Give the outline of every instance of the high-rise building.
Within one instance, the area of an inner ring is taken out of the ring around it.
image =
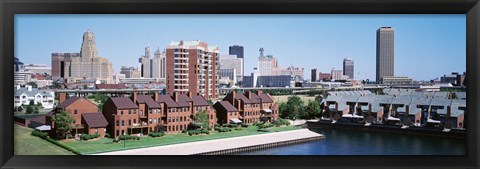
[[[344,58],[343,63],[343,75],[345,75],[349,76],[349,79],[354,79],[354,61],[352,59],[348,58]]]
[[[237,58],[241,58],[242,60],[242,65],[241,72],[237,72],[237,80],[240,81],[243,79],[244,71],[244,48],[243,46],[235,45],[229,47],[229,54],[232,55],[236,55]],[[239,71],[239,69],[236,70]]]
[[[108,59],[98,56],[97,51],[94,34],[89,30],[84,33],[83,38],[81,49],[79,56],[74,53],[69,55],[54,53],[52,55],[52,72],[54,79],[61,77],[66,80],[67,83],[74,83],[79,82],[82,80],[97,80],[103,83],[109,84],[114,83],[113,78],[114,73],[111,62]]]
[[[60,78],[61,78],[65,79],[68,75],[68,69],[66,73],[65,69],[66,63],[71,61],[71,58],[78,57],[80,57],[80,53],[52,53],[51,57],[52,63],[52,80],[57,80]]]
[[[233,82],[237,83],[243,79],[243,63],[244,63],[242,58],[239,58],[235,55],[228,55],[222,54],[219,59],[220,69],[234,69],[236,77],[234,78],[237,79]],[[233,77],[232,79],[229,80],[233,80]]]
[[[150,60],[151,54],[150,56],[151,51],[149,46],[148,45],[145,49],[145,55],[141,56],[139,59],[139,68],[141,72],[141,77],[147,78],[151,78],[152,71],[152,67],[151,58]]]
[[[381,78],[384,76],[394,76],[394,29],[391,27],[382,27],[377,30],[376,51],[376,83],[380,83]]]
[[[216,98],[218,95],[218,87],[219,55],[219,51],[218,46],[208,46],[207,43],[199,41],[191,41],[187,42],[181,41],[179,42],[172,42],[166,49],[166,86],[169,93],[179,92],[185,94],[190,92],[204,96],[206,98]]]
[[[160,52],[159,47],[154,54],[154,57],[151,62],[152,62],[152,78],[166,79],[165,78],[165,69],[166,63],[165,56],[165,52]]]
[[[292,66],[286,68],[282,67],[277,67],[272,69],[272,74],[270,75],[290,75],[295,77],[297,76],[301,78],[302,79],[304,79],[304,68],[296,67]]]
[[[258,71],[261,76],[269,76],[273,74],[273,69],[277,68],[278,67],[276,58],[272,55],[262,56],[262,53],[261,55],[258,59]]]
[[[331,79],[336,80],[346,80],[348,77],[345,75],[343,75],[343,71],[341,70],[336,70],[332,69],[331,72]]]
[[[315,68],[313,69],[311,69],[311,82],[316,82],[317,80],[317,69]]]

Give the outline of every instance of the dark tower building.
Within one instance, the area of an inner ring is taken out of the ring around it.
[[[394,76],[394,29],[391,27],[382,27],[377,30],[376,35],[377,33],[376,48],[376,83],[380,83],[382,77],[387,76]]]
[[[344,58],[343,63],[343,75],[348,75],[349,77],[349,79],[354,79],[354,61],[349,58]]]
[[[311,82],[316,82],[317,80],[317,69],[315,68],[316,69],[311,69]]]

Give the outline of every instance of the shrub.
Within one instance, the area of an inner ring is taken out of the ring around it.
[[[229,132],[233,130],[231,128],[223,127],[221,129],[220,127],[218,131],[221,132]]]
[[[113,142],[115,143],[119,143],[120,141],[120,139],[114,139]]]
[[[31,134],[31,135],[39,137],[43,139],[46,139],[48,135],[48,133],[40,132],[42,131],[33,130]]]
[[[214,127],[214,130],[217,131],[222,127]]]
[[[81,153],[75,150],[68,146],[64,145],[64,144],[53,139],[49,137],[47,137],[46,140],[54,144],[63,148],[76,154],[80,155]]]
[[[105,137],[110,138],[112,136],[108,133],[105,133]]]
[[[256,131],[263,132],[269,132],[269,130],[265,129],[259,129]]]
[[[241,124],[241,128],[242,127],[246,128],[250,126],[247,124]]]
[[[243,130],[243,128],[235,128],[235,130]]]
[[[139,136],[125,135],[121,135],[119,138],[119,140],[140,140],[140,137]]]
[[[187,130],[182,130],[182,133],[187,133],[189,131]]]
[[[88,140],[92,139],[97,138],[101,135],[99,134],[91,134],[93,135],[87,134],[83,134],[80,136],[81,140]]]
[[[284,125],[289,126],[290,124],[290,122],[288,120],[279,118],[280,119],[278,119],[274,122],[273,123],[274,125],[278,127]]]
[[[258,126],[262,124],[261,122],[256,122],[252,125],[254,126]]]
[[[216,124],[215,123],[214,128],[218,128],[222,126],[218,124]]]
[[[153,137],[161,137],[165,135],[165,133],[163,132],[153,132],[148,134],[150,135],[148,136]]]
[[[257,126],[259,127],[257,128],[263,129],[273,127],[274,125],[270,123],[265,123]]]

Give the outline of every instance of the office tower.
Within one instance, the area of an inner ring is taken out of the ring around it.
[[[166,49],[166,83],[167,91],[172,94],[175,92],[183,93],[185,94],[189,92],[201,95],[207,98],[216,98],[218,95],[218,81],[219,59],[219,51],[218,46],[208,46],[207,43],[199,41],[181,41],[179,42],[172,42]]]
[[[349,58],[344,58],[343,63],[343,75],[347,75],[349,78],[350,79],[354,79],[354,61]]]
[[[59,78],[63,78],[68,83],[72,83],[79,82],[84,79],[93,80],[97,80],[103,83],[113,83],[113,75],[114,73],[111,62],[108,59],[98,56],[97,51],[94,34],[89,30],[83,34],[83,40],[80,53],[52,53],[52,71],[53,81]]]
[[[317,69],[315,68],[316,69],[311,69],[311,82],[316,82],[317,80]]]
[[[241,72],[238,72],[236,73],[238,78],[236,79],[239,81],[241,81],[243,79],[244,71],[244,48],[243,46],[235,45],[229,47],[229,55],[236,55],[237,58],[241,58],[242,60],[242,65]],[[239,71],[239,69],[236,70]]]
[[[376,83],[380,83],[382,77],[385,76],[394,76],[394,29],[391,27],[382,27],[377,30],[376,53]]]
[[[148,45],[145,49],[145,55],[141,56],[139,59],[140,68],[139,68],[141,72],[141,77],[147,78],[151,78],[151,65],[150,52],[150,48]]]
[[[125,78],[140,78],[141,76],[141,72],[136,68],[132,67],[122,66],[121,69],[120,74],[124,74],[125,76]]]
[[[160,52],[159,47],[154,54],[154,58],[152,60],[152,78],[157,78],[164,79],[165,77],[165,56],[165,52]]]
[[[336,70],[332,69],[331,72],[331,79],[336,80],[345,80],[346,78],[345,74],[344,76],[342,70]]]
[[[243,79],[243,70],[244,66],[243,63],[243,58],[239,58],[235,55],[230,55],[222,54],[219,59],[220,69],[234,69],[236,77],[234,78],[237,79],[233,82],[237,83]],[[232,79],[229,80],[233,80],[233,77]]]
[[[263,56],[263,48],[260,48],[260,56],[258,59],[258,71],[261,76],[268,76],[273,74],[273,69],[278,67],[276,58],[272,55]]]

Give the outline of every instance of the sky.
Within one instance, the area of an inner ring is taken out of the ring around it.
[[[392,26],[395,30],[395,49],[394,53],[395,63],[395,76],[407,76],[417,80],[431,80],[452,72],[466,72],[466,18],[464,14],[446,15],[328,15],[321,14],[309,15],[199,15],[105,15],[25,14],[16,14],[15,19],[15,56],[27,64],[33,63],[51,65],[51,53],[72,52],[80,52],[83,34],[87,30],[94,32],[99,56],[108,58],[112,62],[115,72],[119,74],[121,66],[138,66],[138,58],[144,54],[145,47],[149,45],[153,53],[158,47],[161,51],[173,41],[185,41],[198,40],[206,42],[210,45],[218,45],[221,53],[228,53],[228,47],[234,45],[244,46],[245,64],[245,75],[249,75],[257,65],[260,47],[264,47],[266,55],[274,55],[278,60],[279,67],[292,66],[305,68],[304,79],[310,79],[311,69],[317,68],[317,72],[330,72],[332,68],[342,70],[343,58],[350,58],[354,60],[354,75],[356,79],[375,79],[376,44],[376,30],[383,26]]]

